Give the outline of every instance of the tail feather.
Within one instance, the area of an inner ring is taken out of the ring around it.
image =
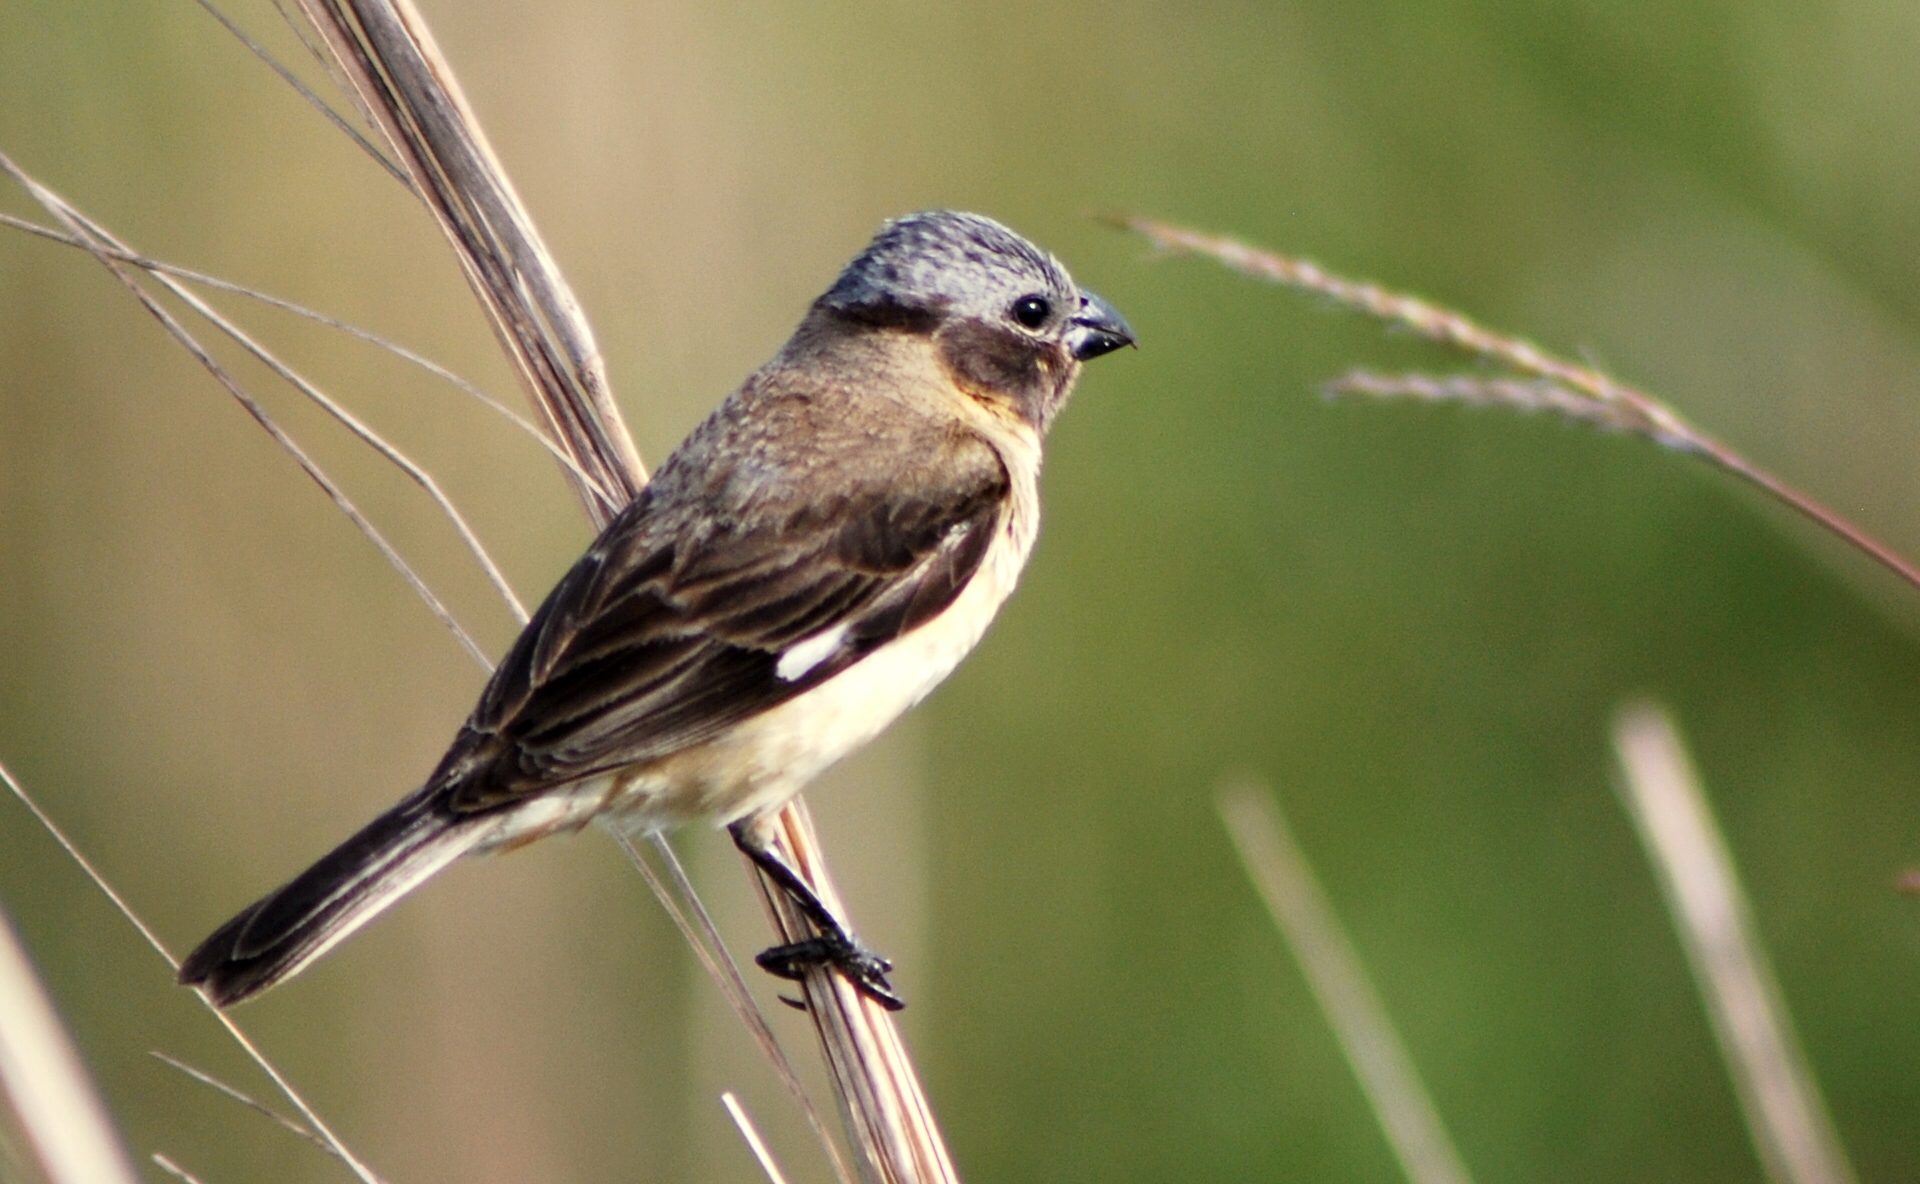
[[[382,815],[286,885],[248,907],[217,930],[185,959],[178,974],[180,983],[199,987],[214,1004],[222,1008],[250,997],[295,974],[477,842],[481,836],[470,823],[413,798]]]

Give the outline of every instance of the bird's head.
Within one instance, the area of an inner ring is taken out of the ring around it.
[[[1133,343],[1132,331],[1123,318],[1099,296],[1079,289],[1060,262],[1005,226],[978,214],[934,210],[890,220],[818,301],[820,308],[873,328],[928,335],[957,386],[976,399],[1004,404],[1043,432],[1066,399],[1082,363]]]

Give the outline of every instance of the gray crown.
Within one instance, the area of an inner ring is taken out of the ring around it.
[[[1079,305],[1079,292],[1066,270],[1056,259],[1004,225],[980,215],[954,211],[926,211],[890,220],[843,272],[822,300],[841,309],[893,309],[985,317],[1003,314],[1012,301],[1029,294],[1045,294],[1058,308],[1071,310]]]

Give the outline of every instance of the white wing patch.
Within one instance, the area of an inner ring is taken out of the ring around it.
[[[842,624],[813,635],[795,644],[783,652],[776,666],[776,674],[783,681],[792,682],[799,679],[828,658],[838,649],[847,631],[847,626]]]

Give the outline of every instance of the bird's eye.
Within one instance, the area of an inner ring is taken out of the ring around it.
[[[1012,317],[1027,329],[1037,329],[1047,320],[1051,312],[1051,304],[1046,298],[1038,295],[1028,295],[1016,300],[1011,309]]]

